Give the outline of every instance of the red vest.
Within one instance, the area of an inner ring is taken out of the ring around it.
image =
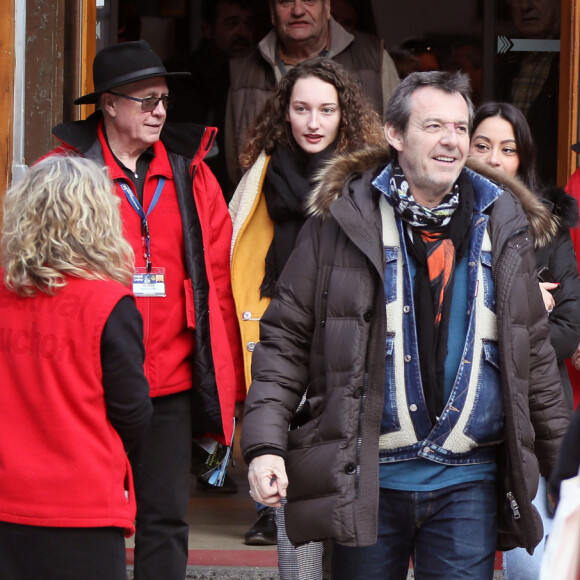
[[[144,321],[144,341],[146,349],[145,371],[150,387],[151,397],[172,394],[190,389],[192,385],[192,354],[194,350],[194,335],[186,317],[186,312],[193,309],[193,292],[187,295],[191,305],[186,302],[186,281],[190,277],[186,274],[182,222],[172,171],[165,148],[160,140],[153,145],[155,156],[151,162],[145,183],[142,207],[146,214],[161,176],[166,179],[165,184],[159,200],[147,218],[150,232],[150,252],[153,267],[165,267],[167,297],[136,298],[136,303]],[[120,209],[125,237],[132,246],[135,254],[135,266],[144,268],[146,264],[141,225],[141,219],[128,201],[119,184],[119,179],[128,183],[136,196],[135,188],[114,159],[100,127],[99,136],[106,164],[112,177],[117,183],[116,191],[121,200]]]
[[[130,466],[120,437],[107,419],[103,388],[100,345],[103,328],[114,307],[123,296],[130,295],[130,291],[118,282],[69,278],[67,285],[53,297],[40,292],[34,297],[22,297],[0,285],[0,366],[2,373],[0,396],[0,521],[37,526],[66,527],[122,527],[129,534],[134,532],[135,502]]]

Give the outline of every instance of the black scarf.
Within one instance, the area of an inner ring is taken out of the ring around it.
[[[298,234],[305,221],[305,205],[306,199],[311,190],[313,177],[322,164],[331,157],[335,149],[335,143],[315,155],[310,155],[299,149],[279,144],[273,153],[267,169],[263,187],[263,191],[269,215],[274,223],[273,239],[267,254],[265,274],[260,290],[262,297],[272,297],[277,280],[294,248]]]
[[[456,264],[463,258],[468,250],[473,209],[473,192],[470,180],[461,173],[452,191],[442,202],[444,209],[437,218],[437,208],[423,217],[420,211],[409,211],[408,199],[402,208],[397,196],[393,201],[395,210],[408,225],[405,229],[409,253],[414,257],[417,268],[415,277],[414,298],[421,375],[425,400],[431,421],[435,423],[444,408],[445,361],[447,356],[447,345],[455,268]],[[405,189],[404,176],[395,175],[391,185],[392,189]],[[447,265],[439,271],[432,264],[438,260]]]

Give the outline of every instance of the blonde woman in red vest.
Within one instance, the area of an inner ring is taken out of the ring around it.
[[[0,294],[0,367],[2,371],[0,438],[0,578],[15,580],[126,580],[124,536],[133,534],[136,507],[130,467],[126,453],[147,429],[152,410],[143,365],[142,321],[127,284],[131,281],[133,252],[123,237],[117,202],[107,172],[86,159],[59,156],[45,159],[31,168],[20,182],[5,195]]]

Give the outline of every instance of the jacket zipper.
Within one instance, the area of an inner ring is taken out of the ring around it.
[[[508,492],[507,492],[506,496],[510,504],[510,507],[513,513],[513,516],[515,520],[521,519],[521,515],[519,510],[519,506],[513,494],[514,493],[510,491]]]
[[[363,390],[361,398],[358,431],[356,457],[356,477],[355,482],[356,496],[358,499],[360,475],[360,462],[362,443],[362,428],[365,412],[365,408],[368,386],[369,373],[365,372],[363,380]]]
[[[510,241],[515,237],[529,230],[529,227],[522,227],[511,233],[504,244],[499,255],[493,274],[494,285],[497,281],[497,276],[502,259],[505,254],[505,249]],[[521,517],[519,506],[512,491],[508,491],[506,494],[513,516],[514,520],[519,520]]]

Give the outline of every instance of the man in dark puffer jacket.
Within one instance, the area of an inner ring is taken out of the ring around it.
[[[562,393],[545,310],[538,286],[533,241],[551,232],[549,213],[532,194],[518,199],[509,189],[465,168],[472,111],[467,77],[438,72],[410,74],[393,94],[387,110],[386,136],[392,151],[366,151],[338,159],[326,169],[311,200],[312,219],[307,222],[278,285],[277,292],[260,323],[261,342],[255,347],[241,448],[250,465],[249,478],[254,499],[272,506],[287,496],[286,519],[288,536],[296,543],[333,538],[332,579],[406,578],[410,555],[414,560],[415,576],[482,580],[493,576],[495,550],[523,546],[531,552],[542,536],[541,520],[531,503],[536,491],[539,469],[549,477],[570,415]]]

